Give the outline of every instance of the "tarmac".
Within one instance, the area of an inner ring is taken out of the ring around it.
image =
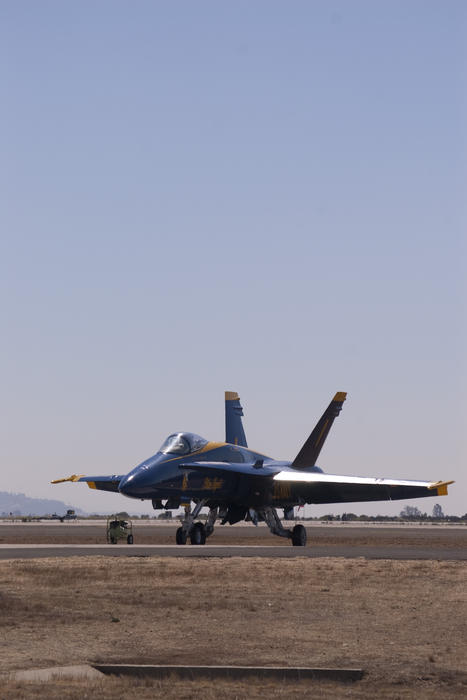
[[[148,557],[153,556],[162,557],[195,558],[218,557],[222,558],[237,557],[290,558],[301,557],[313,558],[332,557],[405,560],[467,560],[467,550],[451,550],[416,547],[363,546],[331,547],[299,547],[235,545],[176,546],[168,545],[72,545],[14,545],[2,544],[0,548],[0,559],[22,559],[100,556],[127,557]]]
[[[219,527],[204,546],[178,546],[173,544],[178,523],[162,524],[153,521],[145,522],[136,521],[133,529],[135,545],[122,544],[110,545],[105,542],[105,522],[78,521],[70,523],[35,522],[31,523],[0,523],[0,559],[27,559],[51,557],[117,556],[122,557],[258,557],[285,558],[306,557],[310,558],[333,557],[380,559],[441,560],[467,560],[467,526],[401,526],[348,524],[327,525],[306,523],[308,534],[308,545],[304,547],[293,547],[288,540],[272,536],[266,527],[240,526]]]

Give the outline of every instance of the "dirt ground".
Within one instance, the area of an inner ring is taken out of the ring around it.
[[[10,560],[0,562],[0,608],[2,672],[97,662],[120,663],[270,665],[364,668],[365,679],[352,684],[310,681],[292,683],[180,681],[176,679],[162,681],[107,678],[101,681],[62,680],[39,684],[4,680],[0,687],[0,700],[16,698],[156,698],[190,698],[200,694],[205,698],[341,698],[461,698],[467,695],[467,561],[397,561],[331,558],[278,560],[265,558],[199,559],[159,558],[72,557],[64,559]]]

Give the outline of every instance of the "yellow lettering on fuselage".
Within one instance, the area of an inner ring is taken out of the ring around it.
[[[223,480],[219,478],[215,478],[211,479],[207,476],[204,480],[203,485],[203,489],[210,490],[214,491],[214,492],[221,488],[223,484]]]
[[[283,499],[287,499],[291,497],[291,488],[289,483],[283,482],[274,482],[274,490],[273,494],[275,499],[279,500]]]

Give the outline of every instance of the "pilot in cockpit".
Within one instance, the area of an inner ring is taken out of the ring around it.
[[[198,451],[209,442],[200,436],[190,433],[177,433],[169,436],[162,445],[159,451],[166,454],[185,455]]]

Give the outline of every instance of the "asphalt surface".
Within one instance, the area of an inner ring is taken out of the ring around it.
[[[105,544],[105,522],[42,523],[16,523],[0,524],[0,559],[83,556],[122,556],[147,557],[151,556],[192,557],[266,557],[278,558],[305,557],[335,557],[379,559],[467,560],[467,527],[435,526],[413,526],[335,525],[307,524],[308,542],[307,547],[293,547],[288,540],[272,536],[265,527],[218,527],[205,546],[178,546],[173,544],[178,523],[168,525],[151,522],[136,522],[133,528],[135,544],[129,545],[122,543],[111,545]]]
[[[404,560],[467,560],[467,552],[427,548],[375,547],[330,547],[320,548],[306,547],[256,546],[216,545],[199,547],[193,546],[151,545],[118,545],[114,546],[92,545],[0,545],[0,559],[27,559],[51,557],[90,556],[94,555],[105,556],[147,557],[151,556],[164,557],[222,557],[256,557],[279,558],[307,557],[311,558],[332,557]]]

